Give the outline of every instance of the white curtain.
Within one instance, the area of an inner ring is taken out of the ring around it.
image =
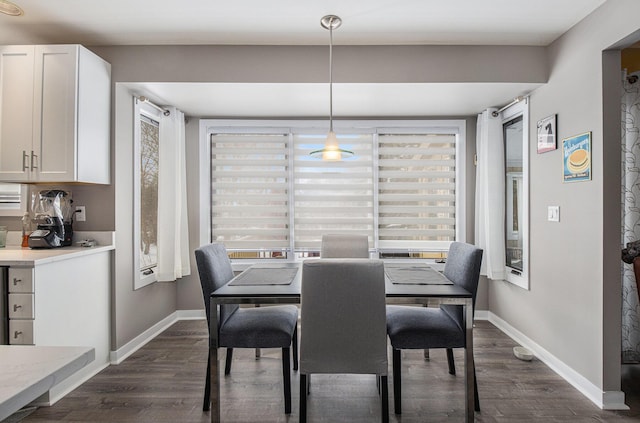
[[[162,117],[160,121],[160,136],[158,182],[158,235],[157,239],[158,253],[158,259],[157,276],[159,281],[172,281],[190,274],[190,265],[187,210],[186,184],[185,133],[184,114],[175,108],[169,106],[170,115]]]
[[[634,79],[627,80],[626,70],[623,74],[622,115],[622,206],[623,213],[622,244],[625,248],[628,242],[640,240],[640,79],[631,84]],[[633,266],[622,262],[622,289],[623,293],[622,310],[622,341],[623,363],[640,362],[640,307]],[[637,72],[631,76],[640,77],[640,72]]]
[[[505,231],[504,227],[505,215],[505,181],[503,132],[501,115],[495,117],[491,114],[497,109],[488,109],[478,115],[476,141],[477,164],[476,173],[475,234],[475,244],[484,250],[481,273],[491,279],[505,279]]]

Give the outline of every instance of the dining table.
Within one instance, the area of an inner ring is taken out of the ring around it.
[[[474,392],[473,325],[472,294],[462,287],[454,284],[427,263],[416,260],[416,262],[385,262],[385,287],[387,304],[415,304],[427,306],[437,306],[443,304],[463,306],[465,317],[465,330],[466,344],[464,357],[465,367],[464,377],[465,381],[465,422],[473,422],[475,405]],[[254,263],[210,295],[211,310],[216,310],[219,304],[299,304],[301,295],[302,273],[302,262]],[[210,372],[211,400],[210,415],[212,423],[221,422],[220,397],[220,378],[218,349],[218,330],[210,330]],[[209,328],[218,328],[218,313],[211,312]]]

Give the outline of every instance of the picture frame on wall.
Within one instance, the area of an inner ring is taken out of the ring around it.
[[[591,131],[570,137],[563,140],[563,176],[564,182],[574,182],[591,180],[592,173],[591,162]]]
[[[542,119],[537,122],[537,152],[542,153],[555,150],[557,149],[557,142],[556,138],[557,130],[557,116],[556,114],[549,116]]]

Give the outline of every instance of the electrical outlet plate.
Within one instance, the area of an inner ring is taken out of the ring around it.
[[[86,221],[86,213],[85,206],[76,206],[75,218],[74,219],[75,221],[80,222]]]
[[[548,206],[548,221],[557,222],[559,222],[559,206]]]

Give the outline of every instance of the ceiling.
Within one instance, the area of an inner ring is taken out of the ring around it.
[[[21,17],[0,16],[0,44],[78,43],[90,46],[113,45],[184,45],[207,44],[252,45],[328,45],[328,34],[320,25],[320,18],[328,13],[342,17],[343,24],[334,34],[334,45],[519,45],[546,46],[602,4],[606,0],[366,0],[237,0],[233,1],[195,0],[180,2],[173,0],[119,0],[99,1],[77,0],[11,0],[25,11]],[[473,115],[488,106],[505,104],[513,98],[536,88],[537,84],[335,84],[334,89],[334,113],[338,116],[400,116],[429,115]],[[175,84],[137,84],[131,88],[161,103],[174,105],[184,110],[188,115],[238,117],[323,116],[327,114],[327,89],[323,84]],[[290,99],[274,106],[272,99],[276,97]],[[226,98],[225,104],[217,104],[214,98]]]

